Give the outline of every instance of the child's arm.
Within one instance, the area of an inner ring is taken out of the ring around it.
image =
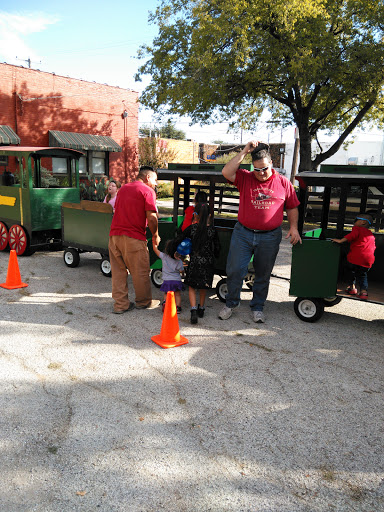
[[[158,246],[157,246],[154,238],[152,238],[152,242],[153,250],[158,257],[160,257],[160,250],[159,252]]]
[[[335,242],[340,244],[348,241],[347,238],[344,238],[340,239],[330,239],[333,241],[331,242]]]

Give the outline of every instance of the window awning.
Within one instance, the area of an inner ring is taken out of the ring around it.
[[[49,145],[52,147],[63,147],[81,150],[107,151],[112,152],[121,152],[122,148],[110,137],[106,136],[67,132],[49,130]]]
[[[13,129],[6,125],[0,125],[0,145],[11,145],[20,144],[21,140],[18,136],[13,130]]]

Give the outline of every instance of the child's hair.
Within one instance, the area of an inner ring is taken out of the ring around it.
[[[355,220],[364,220],[368,226],[371,226],[373,223],[373,218],[370,214],[364,213],[360,213],[356,216]]]
[[[207,226],[210,213],[209,207],[207,203],[202,203],[198,202],[195,207],[195,212],[199,217],[199,222],[197,228],[196,235],[193,242],[193,251],[197,253],[204,245],[207,239]]]
[[[174,255],[177,249],[178,244],[178,240],[176,239],[169,239],[166,243],[164,249],[164,253],[174,259]]]
[[[108,182],[111,183],[115,183],[117,188],[117,191],[121,186],[121,185],[120,181],[112,179]],[[108,192],[106,196],[106,203],[110,203],[109,202],[111,199],[111,194]]]
[[[196,193],[195,197],[194,202],[195,200],[195,204],[200,203],[207,203],[208,201],[208,197],[206,193],[206,192],[200,190]]]

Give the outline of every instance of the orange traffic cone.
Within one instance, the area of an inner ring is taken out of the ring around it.
[[[14,289],[26,287],[29,285],[22,282],[18,264],[17,259],[16,251],[11,249],[10,255],[6,281],[5,283],[0,284],[1,287],[8,289]]]
[[[166,302],[160,334],[153,337],[150,339],[163,348],[170,348],[189,343],[188,339],[180,335],[174,292],[169,291],[167,294]]]

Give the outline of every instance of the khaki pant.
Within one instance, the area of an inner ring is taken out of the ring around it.
[[[131,275],[136,296],[135,301],[138,306],[145,306],[151,303],[152,297],[151,283],[149,275],[150,271],[149,253],[147,245],[147,241],[138,240],[124,235],[118,236],[114,235],[109,237],[109,253],[112,277],[112,296],[115,302],[114,307],[115,310],[124,310],[128,308],[130,304],[128,295],[127,268]]]

